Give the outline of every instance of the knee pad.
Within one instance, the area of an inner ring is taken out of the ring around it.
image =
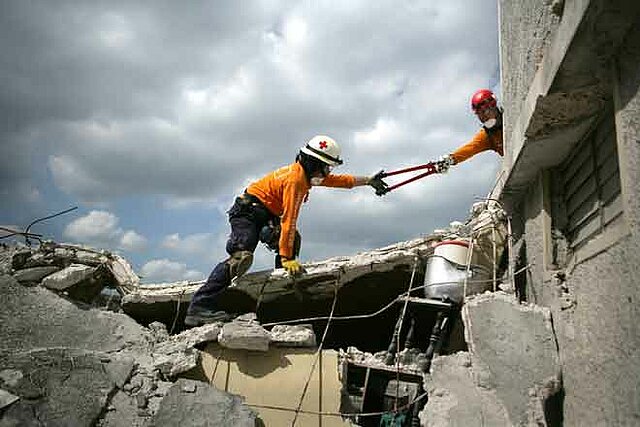
[[[238,251],[231,254],[231,257],[226,261],[229,266],[230,279],[244,275],[249,269],[252,263],[253,259],[253,253],[250,251]]]

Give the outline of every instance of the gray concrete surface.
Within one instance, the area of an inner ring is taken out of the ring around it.
[[[528,300],[549,308],[553,316],[563,375],[565,425],[640,425],[640,311],[637,307],[640,297],[637,279],[640,275],[640,60],[640,2],[629,0],[578,0],[565,2],[561,19],[558,23],[544,8],[548,2],[530,2],[501,0],[501,47],[503,102],[509,110],[506,114],[507,140],[505,144],[514,161],[506,165],[510,177],[501,197],[508,200],[520,240],[516,246],[527,248],[524,264],[528,264],[526,296]],[[567,149],[580,141],[580,127],[589,129],[589,113],[602,97],[613,105],[623,205],[623,221],[611,233],[604,233],[589,242],[577,253],[568,253],[567,259],[550,257],[550,228],[559,215],[544,202],[554,197],[552,186],[546,188],[544,169],[550,167],[554,156],[561,162]],[[533,53],[546,43],[542,60],[525,62],[523,52]],[[558,109],[565,103],[572,116]],[[569,125],[558,126],[558,117]],[[584,91],[586,98],[578,97]]]
[[[0,290],[3,300],[3,306],[0,312],[0,353],[22,351],[45,347],[66,347],[109,352],[135,346],[148,349],[149,334],[144,328],[126,315],[101,311],[96,309],[84,309],[58,296],[53,292],[41,287],[24,287],[8,276],[0,276]]]
[[[553,10],[549,2],[522,0],[499,0],[499,6],[501,35],[500,40],[501,80],[501,103],[505,110],[505,135],[510,135],[516,118],[521,114],[522,104],[528,93],[529,87],[546,53],[561,19]],[[505,145],[507,159],[512,157],[510,152],[512,147]]]
[[[451,355],[436,357],[433,362],[430,376],[426,376],[425,383],[425,388],[428,394],[428,401],[423,411],[419,414],[422,426],[432,427],[451,426],[467,427],[484,426],[511,426],[512,424],[505,408],[497,396],[495,389],[482,387],[475,381],[470,353],[464,352],[459,352]]]
[[[493,294],[485,294],[472,297],[467,300],[462,312],[466,338],[472,358],[472,363],[476,376],[476,380],[481,387],[493,389],[506,408],[513,425],[536,425],[529,422],[532,414],[538,412],[536,406],[545,405],[540,400],[550,396],[534,396],[537,392],[546,389],[549,382],[560,382],[560,364],[549,310],[541,307],[519,305],[513,297],[500,292]]]
[[[20,372],[21,376],[17,380],[10,383],[3,381],[2,387],[20,398],[5,409],[0,419],[0,426],[37,426],[42,425],[67,427],[92,425],[100,416],[106,403],[114,391],[125,383],[133,368],[133,359],[97,352],[59,348],[57,349],[41,349],[9,354],[0,359],[0,372],[11,371]]]
[[[206,383],[184,379],[179,379],[171,388],[158,409],[149,426],[160,427],[186,426],[197,427],[203,426],[236,427],[256,427],[256,413],[243,404],[241,398],[225,393]]]

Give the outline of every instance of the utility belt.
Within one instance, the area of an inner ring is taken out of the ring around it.
[[[271,213],[261,201],[255,196],[250,194],[245,191],[243,194],[237,197],[234,204],[228,213],[230,217],[246,217],[253,221],[258,229],[258,240],[263,243],[270,249],[277,252],[279,243],[281,227],[279,217]]]

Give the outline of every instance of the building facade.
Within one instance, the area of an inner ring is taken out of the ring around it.
[[[640,3],[636,0],[570,0],[560,1],[500,0],[500,41],[502,100],[505,111],[505,155],[498,185],[493,195],[503,202],[512,219],[515,267],[530,267],[515,280],[521,300],[550,308],[562,367],[563,397],[563,417],[565,425],[637,425],[640,421],[640,169]]]

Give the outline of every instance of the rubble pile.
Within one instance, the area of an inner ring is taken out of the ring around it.
[[[141,426],[150,423],[161,425],[166,418],[189,419],[188,409],[167,411],[177,398],[184,408],[202,405],[217,408],[241,425],[255,425],[256,413],[242,404],[239,398],[217,390],[209,384],[175,383],[179,378],[199,365],[202,347],[208,342],[219,342],[230,347],[267,350],[270,343],[280,346],[315,346],[315,336],[309,326],[280,326],[272,332],[262,328],[250,313],[227,324],[212,324],[170,335],[165,324],[154,322],[145,327],[124,313],[121,306],[105,303],[103,290],[110,289],[109,298],[119,299],[137,285],[138,280],[126,260],[114,254],[77,246],[48,242],[37,248],[3,245],[0,249],[0,289],[5,304],[0,314],[0,406],[2,425],[60,425]],[[211,419],[218,415],[205,411]]]
[[[75,420],[87,425],[113,426],[170,425],[190,418],[189,411],[201,411],[203,419],[224,416],[239,425],[253,425],[259,416],[236,397],[220,391],[211,384],[187,380],[201,367],[202,351],[212,341],[225,348],[267,353],[271,347],[317,347],[318,324],[313,315],[325,319],[335,298],[335,317],[375,312],[383,306],[397,307],[410,282],[413,289],[421,288],[425,265],[440,241],[467,241],[472,249],[469,262],[486,265],[502,288],[512,292],[512,268],[497,267],[507,245],[507,217],[497,203],[483,202],[474,205],[467,223],[452,223],[448,228],[420,238],[349,257],[338,257],[306,265],[307,273],[294,281],[281,270],[247,273],[228,289],[225,302],[237,312],[230,320],[181,331],[181,319],[191,297],[200,283],[180,282],[172,284],[143,285],[126,260],[116,254],[74,245],[45,242],[36,248],[3,245],[0,249],[0,290],[5,301],[0,318],[0,410],[3,424],[68,424]],[[463,352],[450,334],[448,346],[430,362],[423,348],[399,348],[390,366],[388,352],[359,350],[377,338],[377,348],[388,348],[398,311],[389,310],[347,322],[333,322],[323,348],[337,348],[341,365],[369,366],[380,371],[394,370],[422,379],[430,400],[419,415],[425,425],[439,419],[457,419],[461,424],[471,423],[489,407],[497,425],[545,423],[562,388],[559,363],[549,313],[537,307],[524,307],[510,293],[490,292],[466,297],[461,311],[464,330]],[[427,339],[432,326],[422,323],[419,334]]]

